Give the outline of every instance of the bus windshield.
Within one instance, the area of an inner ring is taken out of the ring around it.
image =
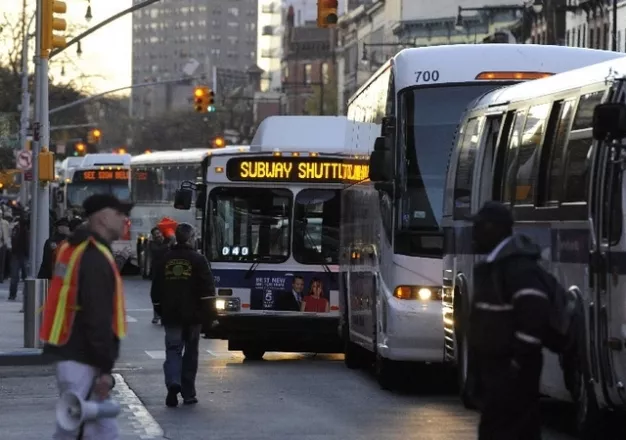
[[[320,189],[310,189],[299,192],[295,198],[294,221],[293,254],[296,261],[303,264],[337,264],[339,252],[340,190]]]
[[[85,199],[94,194],[112,194],[118,198],[118,199],[127,201],[130,200],[130,190],[127,182],[115,182],[117,183],[98,181],[93,182],[84,182],[67,184],[67,206],[73,208],[80,208]]]
[[[209,197],[210,208],[208,236],[209,253],[212,261],[280,263],[286,261],[289,256],[291,205],[293,197],[291,191],[285,189],[238,187],[219,187],[212,190]]]
[[[500,86],[501,84],[482,84],[427,88],[416,88],[403,92],[401,96],[400,144],[406,155],[407,171],[406,169],[407,190],[402,197],[401,215],[399,217],[400,228],[406,230],[440,230],[443,213],[443,199],[448,159],[457,127],[463,113],[471,101],[488,91]]]

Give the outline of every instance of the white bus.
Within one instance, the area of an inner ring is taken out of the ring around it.
[[[204,252],[210,261],[217,288],[216,308],[218,313],[217,325],[205,332],[209,338],[228,340],[228,350],[241,350],[247,359],[260,359],[267,351],[331,353],[342,352],[342,346],[338,331],[339,321],[337,280],[339,248],[340,191],[347,184],[367,178],[367,160],[345,155],[348,122],[345,117],[325,116],[274,116],[264,120],[259,127],[248,152],[230,156],[214,156],[206,173],[206,217],[203,229]],[[292,286],[304,288],[298,295],[294,294]]]
[[[151,260],[149,252],[150,233],[160,220],[166,217],[174,220],[180,223],[185,222],[200,227],[202,215],[202,209],[183,211],[174,209],[173,203],[175,192],[183,181],[201,182],[208,163],[213,155],[247,151],[247,147],[241,146],[230,146],[219,149],[200,149],[157,151],[134,156],[131,160],[131,191],[134,204],[131,214],[131,242],[135,244],[131,254],[131,262],[139,268],[143,277],[147,278],[150,271]]]
[[[404,49],[382,66],[348,103],[348,118],[363,123],[354,126],[352,145],[358,146],[353,154],[371,154],[370,182],[353,186],[344,192],[345,226],[342,236],[351,257],[342,261],[342,297],[345,308],[346,364],[352,368],[358,367],[373,354],[378,378],[384,388],[395,377],[393,361],[444,362],[444,331],[441,320],[441,281],[444,237],[442,223],[445,175],[456,129],[463,112],[472,100],[494,88],[543,77],[618,57],[623,54],[604,51],[552,46],[501,44],[480,44]]]
[[[623,145],[593,140],[594,132],[601,133],[603,128],[594,123],[594,111],[601,102],[619,103],[622,124],[620,138],[626,137],[624,123],[626,112],[626,59],[621,58],[530,83],[518,85],[489,93],[476,102],[465,115],[460,127],[447,176],[443,224],[447,234],[444,262],[444,322],[449,339],[447,355],[458,362],[464,403],[470,403],[465,385],[477,376],[469,361],[465,326],[472,297],[472,276],[474,265],[481,258],[471,252],[471,226],[464,217],[475,212],[487,200],[501,201],[509,206],[514,214],[516,231],[526,234],[542,247],[543,264],[568,288],[578,293],[583,299],[586,318],[586,340],[581,343],[581,357],[572,363],[564,363],[555,355],[546,351],[541,385],[542,393],[554,398],[576,402],[578,406],[578,427],[594,439],[598,408],[626,408],[626,273],[624,259],[626,252],[626,232],[624,212],[625,189],[623,175],[626,157]],[[618,120],[606,114],[598,120],[605,125]]]

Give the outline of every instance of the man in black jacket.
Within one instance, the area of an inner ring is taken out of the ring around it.
[[[98,400],[107,398],[115,382],[111,373],[119,354],[120,339],[116,336],[114,323],[115,309],[115,295],[122,292],[117,292],[115,271],[104,251],[111,252],[110,243],[120,238],[124,231],[126,219],[133,205],[120,201],[110,194],[99,194],[87,198],[83,204],[88,222],[77,229],[68,239],[68,245],[76,247],[88,240],[88,244],[79,262],[76,298],[77,306],[69,338],[65,343],[56,345],[45,343],[43,352],[51,355],[57,359],[57,381],[60,395],[66,391],[71,391],[86,399]],[[83,433],[85,438],[115,440],[119,438],[118,426],[115,418],[102,418],[85,424]],[[58,426],[54,439],[76,438],[76,434],[66,432]],[[59,264],[53,277],[66,278],[67,265]],[[63,307],[46,302],[46,307]],[[50,290],[55,288],[54,279]]]
[[[543,270],[539,265],[540,248],[523,235],[513,235],[513,216],[506,207],[496,202],[487,202],[473,218],[473,244],[475,253],[487,255],[486,260],[476,266],[473,276],[474,295],[470,312],[469,331],[470,345],[477,359],[483,406],[479,429],[479,440],[541,440],[541,425],[539,405],[539,387],[542,364],[543,339],[548,328],[550,308],[550,292],[546,291]]]
[[[178,406],[178,393],[182,395],[184,404],[197,404],[195,381],[198,365],[198,354],[201,329],[203,323],[212,321],[213,315],[211,298],[215,296],[215,288],[209,264],[205,257],[194,250],[195,236],[193,227],[185,222],[177,226],[175,234],[176,243],[155,268],[155,274],[151,288],[151,296],[154,308],[161,318],[165,331],[166,359],[163,366],[167,390],[166,405],[170,407]]]
[[[152,239],[149,243],[150,257],[151,262],[149,274],[150,279],[154,280],[154,270],[155,266],[158,266],[161,261],[169,250],[172,245],[173,244],[169,238],[165,238],[157,226],[151,230]],[[152,323],[155,324],[159,323],[160,318],[156,310],[154,310],[153,315]]]
[[[43,255],[41,265],[38,272],[37,278],[51,280],[52,278],[53,270],[55,262],[55,252],[60,243],[68,237],[70,233],[70,221],[66,218],[61,218],[55,222],[54,227],[53,235],[45,241]]]

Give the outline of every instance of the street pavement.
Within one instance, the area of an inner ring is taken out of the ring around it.
[[[148,282],[134,277],[125,280],[129,334],[122,347],[122,354],[115,371],[118,383],[114,397],[122,403],[123,411],[119,418],[124,440],[139,439],[202,440],[216,439],[303,440],[343,439],[462,440],[476,439],[477,414],[463,408],[455,394],[452,374],[434,366],[412,369],[409,375],[412,379],[404,391],[392,393],[381,390],[370,373],[347,370],[341,355],[285,354],[270,353],[260,362],[247,362],[239,352],[228,352],[225,341],[201,340],[201,356],[197,382],[199,404],[191,407],[166,408],[164,404],[165,392],[162,369],[164,356],[162,327],[150,323],[152,315]],[[0,423],[2,440],[23,440],[49,438],[54,418],[55,387],[51,367],[0,367]],[[543,411],[547,426],[545,440],[571,440],[570,431],[572,412],[568,405],[546,401]],[[0,338],[0,351],[21,346],[21,333],[6,328],[4,317],[11,315],[11,326],[17,322],[19,307],[6,301],[6,294],[0,284],[0,331],[17,338],[13,347],[7,347],[8,336]]]

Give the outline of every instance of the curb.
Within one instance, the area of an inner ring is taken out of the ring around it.
[[[0,352],[0,366],[26,366],[47,365],[53,363],[54,361],[53,357],[43,354],[42,349],[34,349],[30,350],[24,350],[9,352]]]

